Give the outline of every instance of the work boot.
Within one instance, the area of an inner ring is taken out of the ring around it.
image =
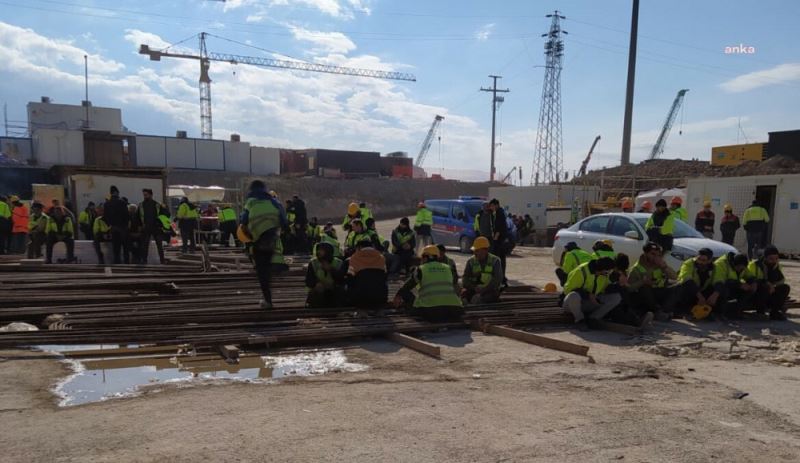
[[[590,331],[590,328],[588,324],[586,319],[583,319],[575,323],[575,326],[577,330],[581,332],[585,332]]]
[[[643,328],[647,327],[651,325],[654,318],[654,316],[653,312],[647,312],[642,318],[639,328]]]
[[[673,317],[673,313],[661,310],[658,310],[655,315],[655,319],[662,322],[666,322],[670,321]]]
[[[273,308],[272,302],[261,299],[259,304],[261,309],[269,310]]]
[[[770,313],[770,320],[777,321],[786,321],[787,319],[786,315],[781,311],[779,310],[772,310]]]

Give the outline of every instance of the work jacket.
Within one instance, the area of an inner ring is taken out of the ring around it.
[[[59,236],[68,238],[74,236],[74,229],[72,221],[70,218],[65,216],[60,224],[52,217],[48,217],[46,226],[45,231],[47,234],[54,233]]]
[[[29,211],[26,206],[21,204],[20,206],[14,206],[12,213],[12,233],[27,233],[29,225]]]
[[[242,220],[242,224],[246,225],[251,235],[253,241],[257,241],[265,233],[269,231],[278,229],[283,225],[287,225],[285,216],[278,202],[271,198],[264,199],[251,197],[245,202]]]
[[[747,271],[748,275],[760,282],[768,282],[777,285],[785,283],[785,278],[780,262],[773,268],[769,268],[764,261],[764,257],[751,261],[748,265]]]
[[[494,228],[494,222],[491,211],[487,211],[481,210],[476,214],[473,225],[473,229],[479,236],[483,236],[490,240],[493,238]]]
[[[742,226],[746,231],[755,232],[765,232],[770,219],[767,211],[763,207],[757,206],[751,206],[745,210],[742,220]]]
[[[392,252],[396,254],[402,252],[415,252],[416,242],[415,232],[409,228],[402,228],[398,227],[393,230],[391,238],[392,242]],[[409,244],[409,249],[403,249],[404,244]]]
[[[81,211],[78,217],[78,222],[79,226],[84,227],[91,227],[96,217],[96,212],[92,211],[88,209]]]
[[[160,222],[158,217],[161,209],[161,206],[158,202],[151,198],[143,201],[139,204],[138,209],[139,219],[145,228],[152,229],[159,228]]]
[[[234,209],[229,207],[219,209],[218,214],[218,220],[220,224],[227,222],[236,222],[237,218],[236,213]]]
[[[591,254],[591,258],[594,260],[601,259],[599,258],[607,257],[612,259],[616,259],[617,255],[617,253],[613,251],[601,249],[595,251]]]
[[[342,223],[343,228],[347,228],[349,227],[352,220],[357,219],[362,219],[362,222],[366,220],[361,216],[361,212],[359,210],[355,215],[351,215],[349,214],[345,215],[343,220]]]
[[[414,277],[417,281],[418,293],[413,305],[418,308],[443,307],[462,306],[461,298],[457,295],[453,282],[453,277],[451,268],[447,264],[435,261],[431,261],[421,265],[415,273]]]
[[[688,213],[686,209],[681,206],[671,210],[671,214],[675,216],[675,218],[676,218],[684,222],[688,222]]]
[[[371,210],[368,208],[364,207],[359,209],[359,211],[363,220],[365,221],[373,217]]]
[[[662,235],[672,235],[674,231],[675,220],[676,216],[668,211],[662,215],[657,212],[654,212],[647,221],[645,227],[646,231],[653,229],[657,230]]]
[[[433,214],[429,209],[425,208],[419,208],[416,213],[414,225],[415,227],[428,226],[433,226]]]
[[[28,226],[28,234],[39,233],[45,233],[49,216],[41,212],[38,216],[35,214],[31,216]]]
[[[593,255],[579,248],[563,253],[561,269],[568,274],[580,265],[593,259]]]
[[[599,295],[603,293],[609,285],[610,281],[607,275],[593,274],[589,267],[593,262],[587,262],[579,266],[569,274],[564,287],[564,294],[568,294],[572,292],[579,292],[583,296],[587,296],[590,294]]]
[[[370,232],[366,230],[359,233],[352,231],[349,232],[345,239],[345,249],[355,249],[358,243],[365,240],[373,242],[373,236],[369,233]]]
[[[695,282],[701,291],[711,287],[713,280],[713,264],[709,269],[704,272],[701,272],[696,265],[696,257],[688,259],[682,263],[678,276],[679,284],[691,280]]]
[[[700,232],[713,232],[715,223],[715,215],[713,211],[703,209],[697,213],[695,221],[695,229]]]
[[[330,271],[326,271],[323,267],[322,263],[317,258],[313,258],[309,263],[309,270],[306,277],[306,285],[309,290],[313,289],[318,283],[322,283],[324,289],[329,290],[333,289],[342,282],[342,273],[343,261],[338,258],[333,258]]]
[[[730,216],[724,214],[721,219],[720,228],[721,233],[724,237],[728,236],[729,237],[733,236],[740,227],[740,222],[739,218],[735,215],[731,214]]]
[[[187,203],[181,203],[178,208],[176,216],[178,220],[197,220],[200,216],[198,207],[192,207]]]
[[[10,220],[12,215],[11,209],[9,205],[9,204],[4,201],[0,201],[0,218],[8,220]]]
[[[474,255],[466,263],[462,280],[465,288],[470,289],[478,287],[490,287],[498,290],[502,282],[503,275],[500,260],[496,255],[488,254],[486,262],[482,265]]]
[[[658,267],[649,267],[642,264],[640,258],[631,269],[628,276],[628,284],[627,288],[629,291],[636,292],[644,285],[644,281],[646,277],[650,278],[652,282],[651,288],[665,288],[670,278],[677,278],[675,272],[668,268],[665,270]]]
[[[741,283],[744,283],[748,277],[746,268],[741,272],[736,271],[732,263],[733,257],[733,252],[720,257],[714,261],[713,279],[712,283],[715,287],[723,286],[729,281]]]
[[[109,233],[111,229],[109,225],[105,221],[104,216],[100,216],[95,219],[93,226],[93,234],[96,240]]]
[[[312,253],[316,256],[316,248],[317,244],[322,243],[327,243],[331,245],[333,249],[333,256],[341,259],[342,255],[341,249],[337,239],[331,236],[324,232],[320,237],[319,243],[315,244]]]
[[[320,241],[321,237],[321,227],[318,225],[312,225],[307,225],[306,233],[308,238],[312,243],[316,243]]]

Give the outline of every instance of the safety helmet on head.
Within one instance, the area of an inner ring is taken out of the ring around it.
[[[270,197],[277,199],[278,197],[278,195],[276,191],[272,190],[270,190],[268,194],[269,194]]]
[[[732,206],[729,204],[725,204],[724,207],[724,211],[727,212],[733,212]]]
[[[474,251],[482,249],[489,249],[490,245],[488,239],[482,236],[475,239],[471,248]]]
[[[428,245],[423,248],[422,252],[422,256],[426,256],[438,258],[440,255],[438,247],[435,245]]]
[[[631,209],[635,206],[634,205],[633,201],[627,198],[623,200],[621,206],[624,209]]]
[[[703,202],[703,207],[711,207],[712,205],[711,201],[707,200]]]
[[[692,315],[695,320],[701,320],[708,317],[711,314],[712,310],[711,306],[704,304],[696,304],[691,310]]]
[[[642,203],[642,208],[649,209],[647,210],[652,209],[653,205],[651,201],[647,200]]]
[[[359,212],[359,207],[357,203],[353,202],[351,202],[348,206],[347,211],[349,215],[354,215]]]
[[[16,195],[12,195],[9,197],[9,201],[12,203],[17,202],[19,201],[19,197]]]
[[[677,205],[682,205],[682,198],[678,196],[674,196],[671,200],[670,204]]]

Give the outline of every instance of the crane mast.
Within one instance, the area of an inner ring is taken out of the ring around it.
[[[153,49],[145,44],[140,44],[139,53],[148,56],[151,61],[159,61],[164,57],[199,60],[200,66],[199,89],[200,97],[201,121],[201,137],[207,139],[212,139],[211,88],[211,80],[209,74],[211,61],[226,62],[232,64],[245,64],[258,66],[326,73],[393,80],[416,81],[414,74],[395,72],[344,67],[301,61],[297,61],[209,52],[206,45],[206,37],[212,35],[202,31],[199,35],[199,54],[187,53],[176,53]]]
[[[436,115],[432,124],[422,144],[418,155],[415,162],[415,167],[421,167],[429,150],[436,133],[444,117],[440,115]]]
[[[653,160],[663,153],[666,141],[685,95],[690,90],[686,89],[679,90],[673,102],[658,138],[650,153],[648,159]]]

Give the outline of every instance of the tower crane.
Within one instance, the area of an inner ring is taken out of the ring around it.
[[[680,89],[678,92],[673,102],[658,138],[650,153],[648,159],[653,160],[663,153],[666,140],[677,115],[679,109],[683,101],[685,94],[690,90],[686,89]]]
[[[444,116],[436,115],[432,124],[422,144],[418,155],[415,162],[415,167],[421,167],[429,150],[435,135],[438,130],[442,120],[444,120]]]
[[[601,138],[599,134],[595,139],[591,146],[589,151],[586,157],[582,163],[577,176],[579,177],[585,175],[587,171],[587,167],[594,149]]]
[[[139,54],[148,55],[151,61],[160,61],[162,57],[198,60],[200,64],[199,88],[200,100],[201,136],[205,139],[212,139],[211,86],[209,71],[211,61],[218,61],[233,64],[246,64],[258,66],[307,71],[354,76],[395,80],[416,81],[415,75],[406,73],[374,70],[353,68],[299,61],[295,61],[211,52],[207,51],[206,40],[207,35],[225,40],[231,40],[201,31],[199,35],[199,54],[187,53],[177,53],[153,49],[144,43],[140,45]]]

